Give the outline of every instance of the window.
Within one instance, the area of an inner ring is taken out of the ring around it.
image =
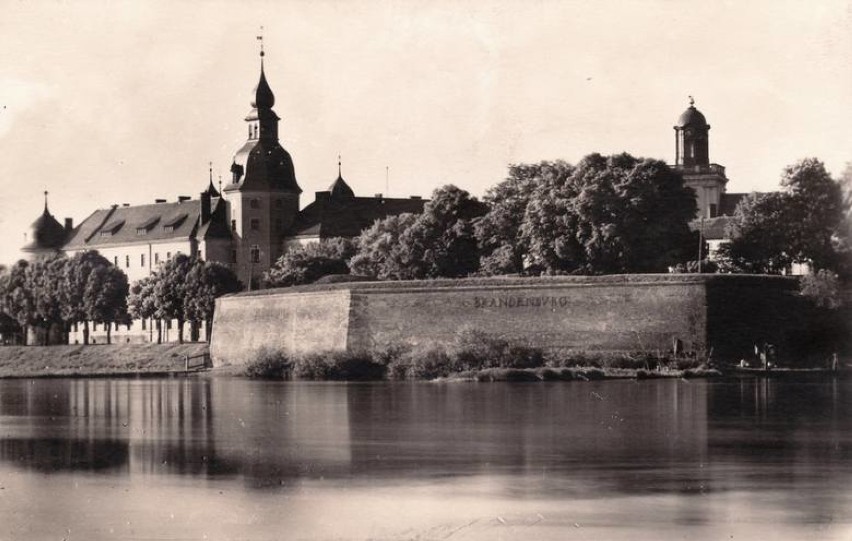
[[[251,261],[254,263],[259,263],[260,261],[260,251],[258,246],[254,244],[251,248]]]
[[[276,199],[275,204],[276,208],[280,208],[279,209],[283,207],[283,200],[281,199]]]
[[[167,252],[166,257],[167,260],[170,260],[171,258],[171,252]]]
[[[710,217],[712,218],[716,217],[718,212],[716,204],[710,204],[709,209]]]
[[[260,200],[257,198],[252,198],[250,201],[250,208],[255,209],[259,209],[260,207]]]
[[[281,232],[283,229],[282,219],[276,219],[276,230],[277,232]]]
[[[155,264],[159,264],[159,253],[155,253],[154,256],[154,262]]]
[[[140,259],[141,267],[145,268],[145,254],[141,254]]]
[[[260,220],[255,218],[250,220],[250,229],[256,231],[260,229]]]
[[[232,231],[236,231],[237,227],[237,225],[236,220],[233,220],[232,219],[231,224]]]
[[[232,250],[231,253],[231,262],[233,263],[237,263],[237,250]]]
[[[118,257],[116,256],[114,256],[114,266],[117,267],[118,267]]]
[[[127,254],[125,259],[126,267],[127,268],[131,267],[130,266],[130,256],[128,255]]]

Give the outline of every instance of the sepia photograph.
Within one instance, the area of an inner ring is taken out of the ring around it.
[[[852,540],[852,0],[682,0],[0,0],[0,338],[0,541],[151,540],[437,541]]]

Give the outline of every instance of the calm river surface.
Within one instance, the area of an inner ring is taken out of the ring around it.
[[[90,540],[95,539],[523,540],[750,539],[852,539],[852,382],[788,383],[777,381],[623,381],[537,384],[411,383],[348,384],[252,381],[216,378],[147,380],[0,380],[0,539]]]

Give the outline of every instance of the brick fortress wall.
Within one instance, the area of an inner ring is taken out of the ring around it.
[[[214,364],[241,364],[263,345],[293,353],[333,350],[358,350],[400,343],[449,342],[463,329],[475,329],[491,335],[550,349],[667,352],[678,338],[687,352],[712,349],[725,359],[748,354],[757,340],[781,344],[788,327],[795,323],[794,280],[769,276],[683,275],[620,275],[593,277],[487,278],[452,280],[350,283],[269,290],[231,296],[218,300],[211,348]]]

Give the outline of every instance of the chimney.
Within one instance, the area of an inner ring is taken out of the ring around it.
[[[409,199],[416,200],[422,200],[422,196],[417,195],[413,195],[409,197],[411,198]]]
[[[128,203],[124,203],[123,202],[122,207],[128,207],[131,205]]]
[[[178,202],[181,203],[186,201],[191,200],[191,198],[190,196],[186,196],[180,195],[182,196],[178,196]]]
[[[155,203],[158,204],[165,203],[168,201],[165,199],[155,199]]]
[[[206,224],[210,220],[211,212],[211,197],[210,193],[205,190],[200,196],[201,206],[201,223]]]
[[[376,199],[382,199],[383,195],[382,193],[376,193],[375,196]]]
[[[315,193],[315,200],[318,201],[322,201],[327,200],[330,198],[331,192],[329,191],[318,191],[316,192]]]
[[[65,226],[64,226],[66,233],[71,232],[73,229],[73,218],[67,218],[66,216],[65,221]]]

